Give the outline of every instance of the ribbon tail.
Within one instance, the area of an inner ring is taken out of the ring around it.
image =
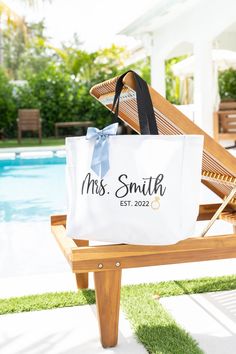
[[[93,152],[91,164],[91,168],[99,178],[101,175],[101,165],[102,147],[102,143],[100,139],[99,140],[95,142],[95,144]]]
[[[91,168],[95,174],[99,177],[101,177],[101,164],[93,164],[92,163]]]
[[[105,162],[105,161],[101,163],[101,178],[103,178],[107,173],[109,169],[109,162]]]
[[[109,154],[107,150],[107,157],[102,160],[101,163],[101,178],[102,178],[106,175],[110,168],[109,158]]]
[[[108,138],[105,138],[107,139],[103,141],[103,144],[101,150],[101,178],[102,178],[106,175],[108,171],[110,166],[109,161],[109,147]]]

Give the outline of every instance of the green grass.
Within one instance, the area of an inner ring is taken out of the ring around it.
[[[154,292],[155,286],[152,292],[150,287],[145,290],[136,292],[134,288],[129,290],[122,298],[122,306],[128,318],[139,341],[142,343],[149,353],[162,354],[203,354],[196,341],[183,329],[179,326],[171,316],[154,297],[155,291]]]
[[[153,284],[146,284],[127,286],[123,287],[121,293],[121,305],[131,323],[132,326],[138,339],[145,347],[150,354],[201,354],[203,353],[194,339],[179,326],[176,323],[172,317],[166,312],[157,299],[161,297],[177,295],[200,293],[215,291],[231,290],[236,289],[236,275],[211,278],[204,278],[192,280],[162,282]],[[80,290],[77,292],[72,292],[50,293],[5,299],[0,299],[0,314],[12,313],[75,306],[95,303],[95,295],[93,290]]]
[[[53,146],[64,145],[65,141],[65,139],[63,138],[43,138],[42,140],[42,144],[39,144],[39,142],[37,138],[23,138],[21,143],[20,145],[16,139],[3,140],[5,141],[0,140],[0,148],[6,148],[25,147],[29,147],[48,146]]]
[[[33,295],[20,297],[15,297],[4,299],[0,299],[0,315],[4,314],[21,312],[25,312],[43,310],[65,307],[68,307],[81,305],[94,304],[95,302],[95,295],[93,290],[80,290],[77,292],[70,292],[50,293],[46,293],[37,295]]]
[[[138,339],[151,354],[198,354],[203,353],[196,342],[186,331],[181,328],[161,305],[157,299],[161,297],[173,296],[186,294],[203,293],[213,291],[219,291],[236,289],[236,276],[228,276],[212,278],[203,278],[194,280],[180,281],[174,281],[162,282],[154,284],[147,284],[128,286],[122,288],[121,304],[131,324]]]

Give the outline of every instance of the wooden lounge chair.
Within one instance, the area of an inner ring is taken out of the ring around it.
[[[205,138],[203,160],[202,182],[222,199],[222,204],[200,205],[198,220],[211,220],[200,237],[191,237],[174,245],[164,246],[146,246],[122,244],[101,246],[89,246],[88,241],[75,240],[65,237],[66,215],[55,216],[51,217],[52,230],[76,277],[78,288],[86,288],[88,284],[88,272],[94,272],[97,309],[100,328],[101,340],[103,347],[111,347],[117,345],[121,276],[122,269],[128,268],[180,263],[188,262],[230,258],[236,258],[236,159],[227,151],[161,96],[150,87],[150,92],[160,133],[165,134],[203,134]],[[123,80],[125,88],[121,97],[119,112],[120,117],[135,130],[139,131],[137,116],[135,85],[132,73],[128,73]],[[112,105],[116,78],[94,86],[90,93],[110,110]],[[217,218],[224,220],[232,224],[232,234],[203,237],[211,225]]]
[[[18,126],[18,143],[21,143],[22,133],[24,131],[33,131],[33,132],[37,131],[38,132],[39,140],[40,145],[42,141],[42,131],[41,124],[40,111],[37,109],[19,109],[18,112],[17,124]]]

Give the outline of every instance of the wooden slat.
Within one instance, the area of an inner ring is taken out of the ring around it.
[[[225,133],[232,133],[228,131],[230,130],[235,132],[236,128],[236,120],[235,115],[236,117],[236,110],[234,114],[233,114],[229,112],[221,113],[219,113],[220,125],[220,132],[221,130]]]
[[[227,110],[223,111],[218,111],[218,114],[223,117],[224,116],[230,116],[228,115],[232,116],[236,116],[236,110]]]
[[[52,215],[51,218],[51,224],[52,226],[61,225],[65,226],[66,224],[66,220],[67,216],[64,214],[60,215]]]
[[[72,261],[81,260],[81,261],[89,259],[110,258],[116,257],[119,252],[123,256],[144,256],[150,254],[158,254],[183,251],[194,250],[203,250],[217,247],[220,244],[229,247],[233,246],[236,241],[236,238],[232,238],[231,235],[221,235],[219,236],[212,236],[205,238],[198,237],[188,238],[177,243],[172,245],[141,245],[121,244],[117,244],[83,247],[72,250],[71,257]],[[207,241],[203,240],[207,239]]]
[[[219,140],[236,140],[236,133],[219,133]]]
[[[236,125],[232,123],[236,123],[236,118],[229,117],[228,115],[224,117],[222,117],[222,124],[226,124],[228,125],[232,124],[234,126]]]
[[[178,263],[215,259],[231,258],[236,256],[236,235],[228,235],[212,236],[203,238],[199,237],[191,238],[186,239],[173,245],[159,246],[131,245],[123,244],[82,247],[78,247],[73,240],[65,236],[65,226],[57,224],[60,219],[65,223],[65,217],[52,217],[56,225],[52,225],[52,231],[56,239],[72,268],[72,272],[79,273],[94,272],[108,270],[154,265]],[[216,205],[210,210],[211,214],[216,208]],[[209,211],[210,206],[206,206],[205,212]]]
[[[75,274],[77,287],[79,289],[87,289],[89,285],[88,273],[84,272],[86,273],[81,273]],[[84,240],[74,239],[73,240],[77,247],[87,247],[89,246],[89,242],[88,240]]]
[[[78,248],[74,241],[70,238],[65,236],[65,229],[64,225],[52,225],[51,228],[51,230],[58,244],[66,258],[70,265],[71,265],[72,253],[73,251],[77,251],[79,249]]]
[[[116,269],[116,264],[119,263],[121,269],[139,267],[159,265],[183,263],[189,262],[210,260],[219,259],[232,258],[236,257],[236,237],[231,235],[226,235],[222,236],[201,238],[201,243],[198,247],[187,249],[185,247],[185,242],[182,241],[181,250],[175,250],[171,249],[171,246],[164,246],[169,247],[169,251],[157,252],[139,253],[129,254],[124,251],[109,252],[105,253],[99,252],[96,259],[96,253],[89,253],[87,258],[84,256],[72,261],[72,270],[75,272],[93,272]]]
[[[221,212],[220,219],[230,223],[233,225],[236,225],[236,212],[224,211],[222,214]]]
[[[207,171],[202,171],[202,179],[217,183],[222,184],[226,186],[230,186],[232,187],[236,186],[236,177],[234,177],[226,175],[219,174]]]
[[[218,122],[219,120],[219,125],[218,130],[220,135],[221,136],[217,137],[223,140],[227,139],[231,140],[234,139],[234,134],[236,134],[236,118],[235,101],[234,103],[230,102],[225,103],[227,104],[221,105],[220,104],[220,109],[217,113],[216,111]]]
[[[223,101],[221,103],[220,102],[219,111],[226,110],[235,110],[236,108],[236,101]]]
[[[210,204],[200,205],[199,210],[199,214],[197,219],[198,221],[209,220],[212,218],[216,211],[220,208],[221,204],[219,203],[215,203],[217,204]],[[231,206],[229,204],[224,210],[224,211],[233,212],[233,210]]]

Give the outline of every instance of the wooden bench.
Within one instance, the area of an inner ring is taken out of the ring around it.
[[[68,122],[59,122],[55,123],[55,137],[59,138],[59,128],[72,127],[78,127],[84,129],[84,130],[89,127],[94,126],[94,122],[90,121],[79,122],[77,121],[72,121]],[[85,135],[85,132],[84,133]]]
[[[232,101],[228,101],[228,102],[225,101],[220,103],[219,111],[214,113],[214,137],[216,141],[225,140],[234,140],[235,144],[231,146],[227,147],[228,149],[236,147],[236,102]]]

